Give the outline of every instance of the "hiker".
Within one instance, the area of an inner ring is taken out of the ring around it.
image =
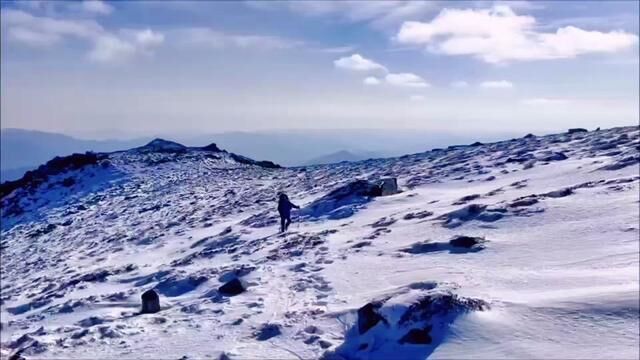
[[[280,192],[278,203],[278,211],[281,219],[281,223],[280,232],[285,232],[289,226],[291,222],[291,218],[290,217],[292,208],[301,208],[291,202],[286,194]]]

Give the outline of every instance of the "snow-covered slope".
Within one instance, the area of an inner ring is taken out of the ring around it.
[[[639,339],[639,128],[626,128],[516,139],[495,143],[458,146],[395,158],[301,168],[280,168],[221,151],[217,147],[189,148],[162,140],[137,149],[53,164],[46,176],[40,174],[2,191],[2,254],[1,319],[2,355],[19,354],[27,358],[320,358],[388,359],[393,358],[638,358]],[[301,207],[288,233],[278,235],[275,199],[280,190]],[[355,179],[375,180],[397,176],[402,193],[370,198]],[[139,315],[141,293],[154,288],[160,295],[161,312]],[[236,277],[247,290],[232,297],[217,288]]]

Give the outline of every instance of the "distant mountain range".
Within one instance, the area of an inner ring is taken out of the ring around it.
[[[189,146],[201,146],[214,142],[221,148],[259,160],[269,160],[284,166],[297,166],[332,163],[344,161],[356,161],[370,158],[387,157],[419,152],[456,143],[463,144],[478,141],[488,141],[521,134],[500,134],[486,135],[472,134],[464,135],[430,131],[408,130],[345,129],[323,130],[280,130],[265,132],[231,132],[214,134],[188,135],[155,134],[151,136],[125,140],[87,140],[56,133],[11,128],[0,130],[1,157],[0,168],[0,180],[4,181],[17,179],[23,175],[25,171],[33,169],[56,156],[61,156],[89,151],[106,152],[127,149],[143,145],[158,136],[176,141]]]
[[[374,152],[359,152],[355,151],[341,150],[309,160],[305,165],[317,165],[337,163],[344,162],[351,162],[369,159],[374,158],[382,157],[381,155]]]
[[[60,134],[38,131],[8,128],[0,130],[0,177],[2,181],[12,180],[21,177],[27,171],[32,169],[56,156],[63,156],[79,152],[94,151],[99,152],[120,150],[142,145],[150,139],[120,140],[84,140]]]

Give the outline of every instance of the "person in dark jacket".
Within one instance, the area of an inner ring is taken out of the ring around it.
[[[279,197],[278,206],[278,210],[281,220],[281,224],[280,231],[285,232],[288,228],[291,222],[291,218],[290,217],[292,208],[301,208],[291,202],[286,194],[280,193]]]

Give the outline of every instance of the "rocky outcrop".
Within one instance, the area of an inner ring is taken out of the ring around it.
[[[583,128],[571,128],[566,132],[569,134],[581,133],[588,132],[588,130]]]
[[[133,149],[134,150],[141,153],[185,153],[188,148],[181,144],[174,142],[158,138],[156,138],[147,144],[143,146]]]
[[[27,171],[23,177],[14,181],[10,181],[0,184],[0,200],[15,190],[20,188],[27,189],[32,189],[49,180],[50,177],[72,170],[77,170],[87,166],[96,165],[100,160],[106,158],[105,154],[88,152],[84,154],[77,153],[63,157],[56,157],[32,171]],[[65,179],[68,185],[69,180]]]
[[[372,352],[383,353],[394,353],[399,358],[407,358],[407,354],[402,354],[403,348],[397,345],[413,345],[409,350],[412,358],[426,358],[430,351],[441,342],[449,326],[459,315],[472,311],[481,311],[488,308],[488,304],[484,300],[460,297],[453,292],[454,286],[426,283],[428,284],[413,284],[395,294],[389,295],[382,299],[372,301],[357,310],[357,322],[347,331],[344,343],[333,351],[325,353],[324,358],[328,359],[339,358],[368,358]],[[416,345],[421,347],[426,353],[416,354]]]

